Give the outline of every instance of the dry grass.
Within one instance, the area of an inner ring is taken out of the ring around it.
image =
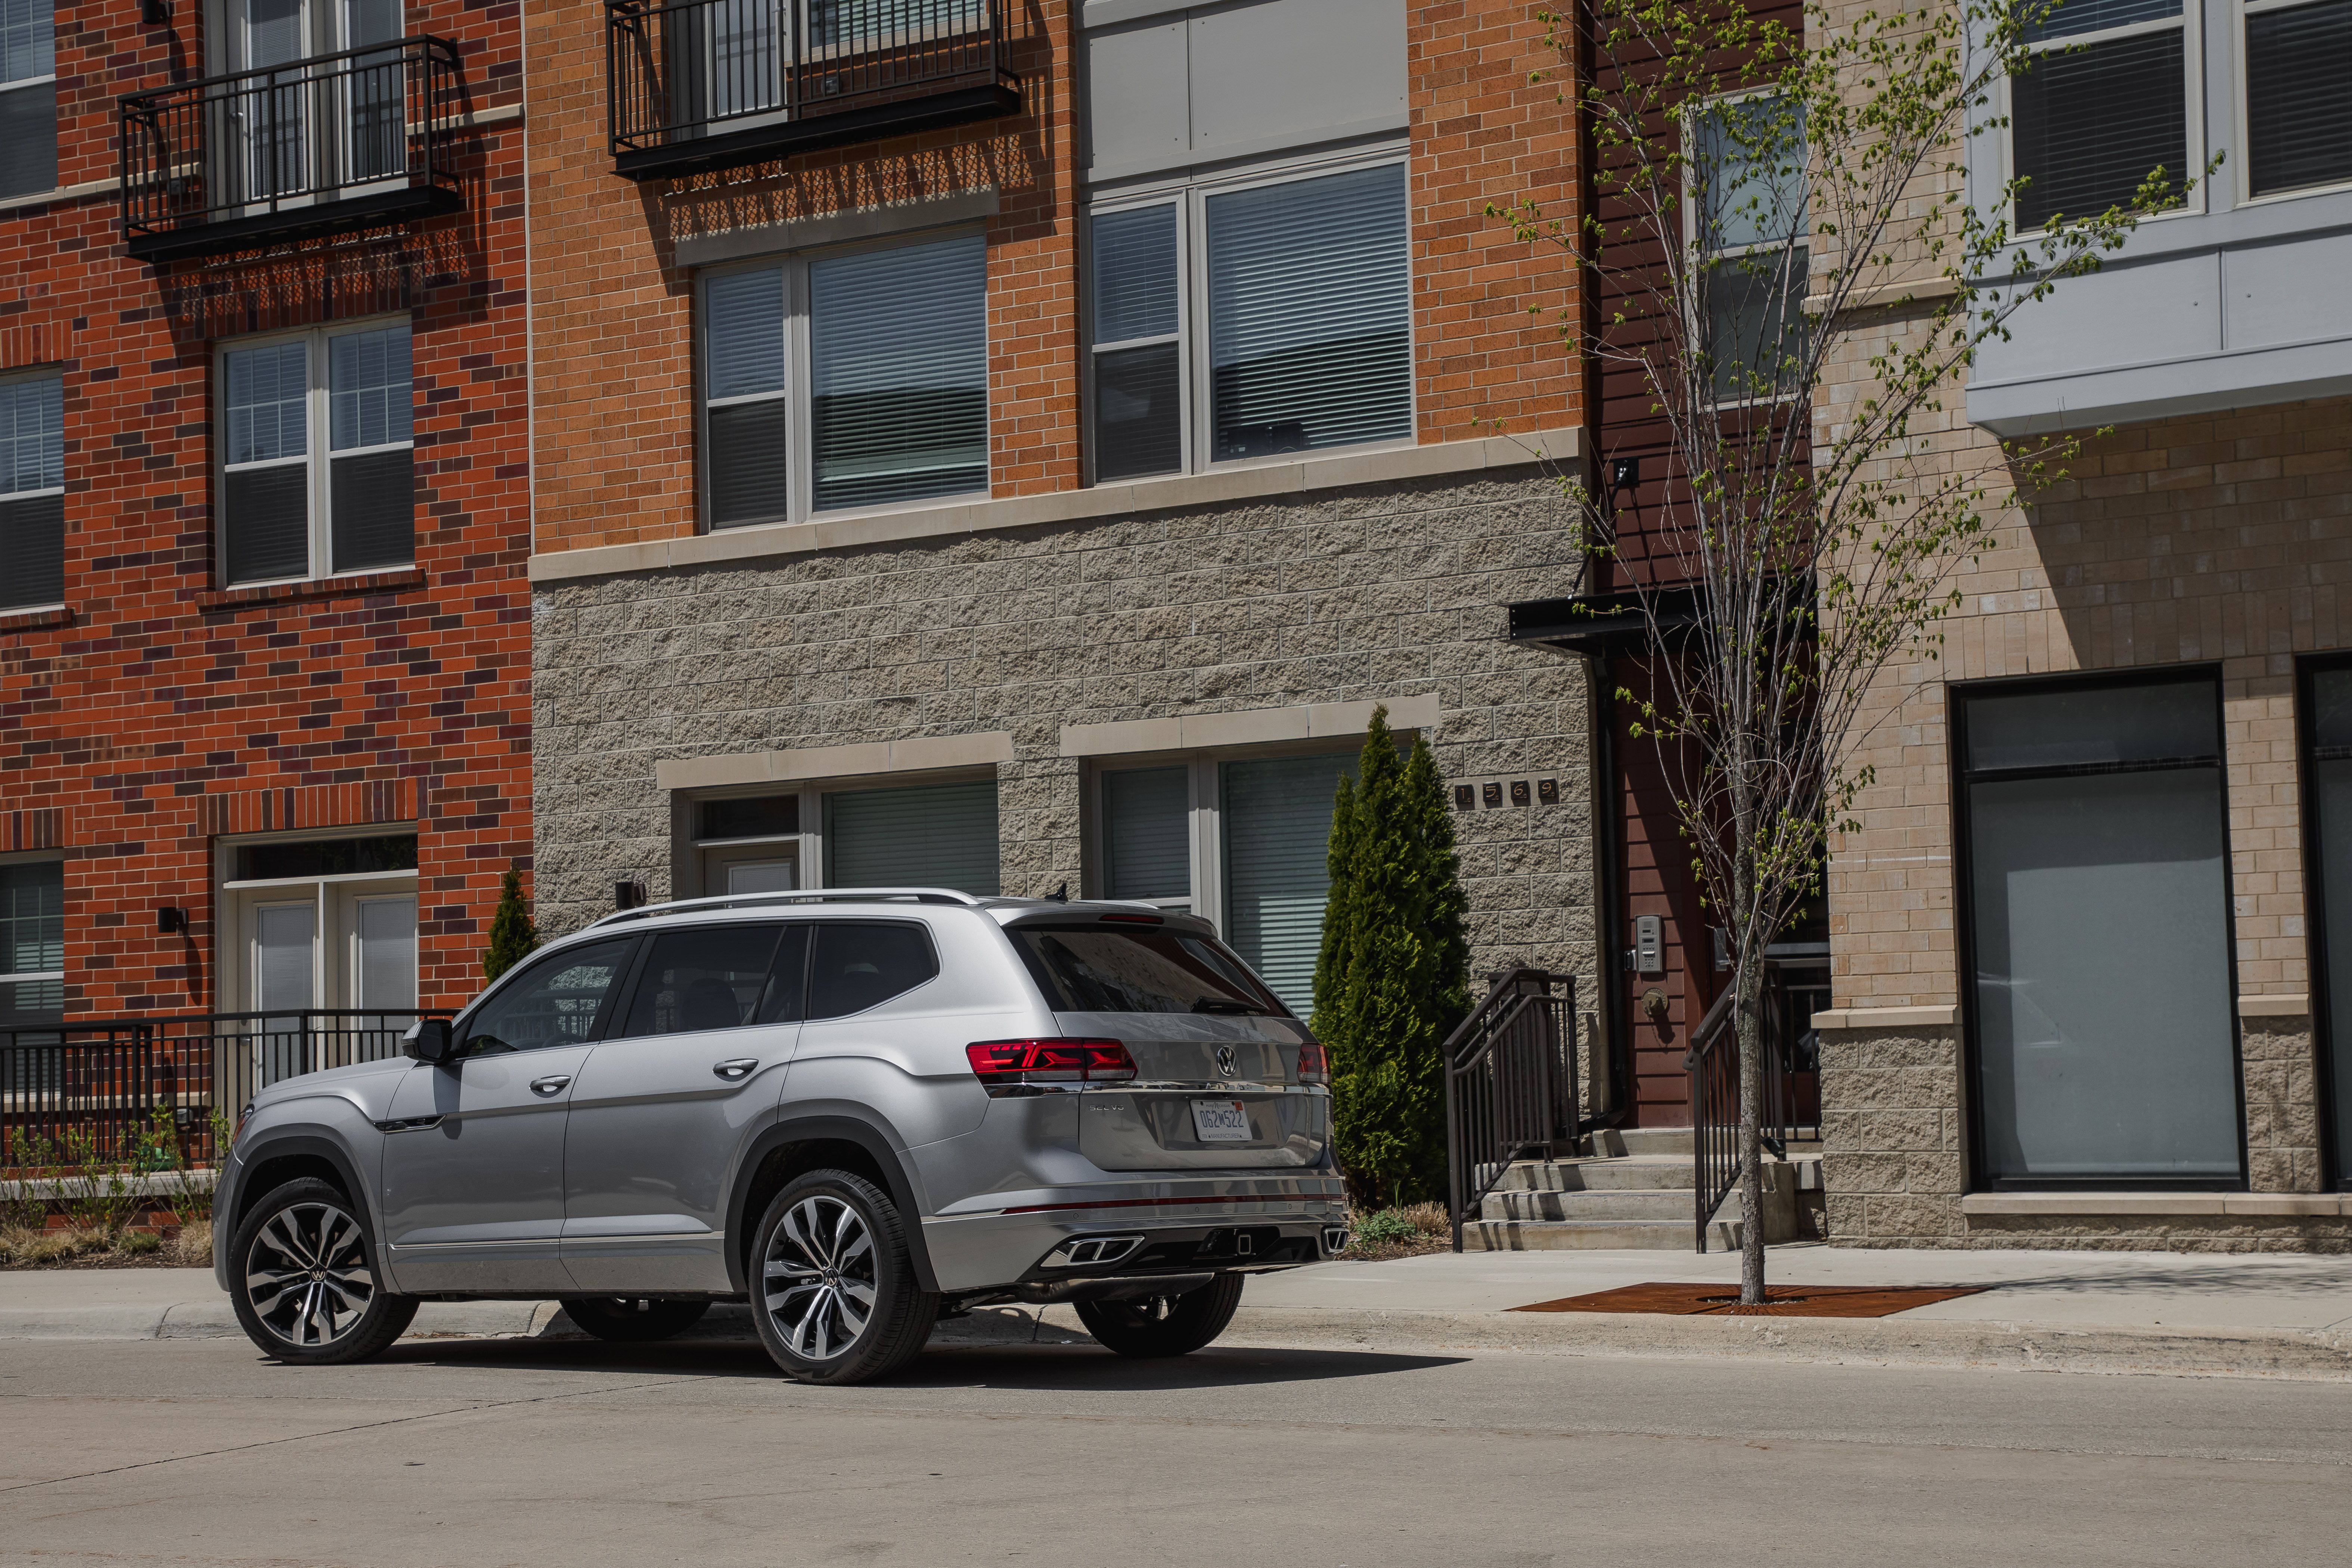
[[[1448,1250],[1451,1247],[1451,1226],[1444,1204],[1426,1203],[1350,1217],[1354,1234],[1343,1257],[1355,1260],[1381,1261]]]
[[[209,1220],[188,1223],[169,1238],[152,1230],[107,1230],[79,1227],[44,1229],[18,1226],[0,1228],[0,1268],[37,1269],[160,1267],[179,1268],[209,1268],[212,1261],[212,1227]]]

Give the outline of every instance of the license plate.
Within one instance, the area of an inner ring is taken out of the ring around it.
[[[1201,1142],[1249,1142],[1252,1136],[1245,1105],[1239,1100],[1193,1100],[1191,1104],[1197,1136]]]

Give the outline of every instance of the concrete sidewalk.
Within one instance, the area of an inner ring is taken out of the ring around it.
[[[1382,1263],[1331,1263],[1254,1279],[1223,1344],[1630,1356],[1732,1356],[1819,1362],[2352,1379],[2352,1258],[2032,1251],[1864,1251],[1792,1244],[1770,1250],[1773,1283],[1864,1286],[1992,1286],[1987,1291],[1876,1320],[1511,1312],[1506,1309],[1646,1281],[1737,1281],[1737,1257],[1639,1251],[1437,1255]],[[207,1270],[123,1269],[0,1272],[0,1338],[141,1339],[226,1337],[240,1331]],[[427,1303],[411,1335],[551,1336],[572,1331],[552,1302]],[[1000,1307],[940,1325],[937,1343],[1084,1343],[1087,1339],[1072,1310]],[[721,1305],[695,1333],[701,1338],[751,1338],[748,1309]]]

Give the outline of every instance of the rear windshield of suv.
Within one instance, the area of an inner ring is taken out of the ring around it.
[[[1240,959],[1213,939],[1176,930],[1087,924],[1066,926],[1018,925],[1009,931],[1039,987],[1056,1012],[1178,1013],[1290,1016],[1281,1002],[1252,975]]]

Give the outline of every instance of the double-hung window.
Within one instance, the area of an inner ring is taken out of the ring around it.
[[[57,187],[58,160],[53,0],[0,0],[0,199],[41,194]]]
[[[1693,249],[1691,328],[1701,332],[1717,396],[1732,401],[1765,401],[1801,392],[1802,306],[1809,284],[1807,141],[1801,103],[1769,91],[1712,100],[1695,108],[1686,120],[1693,192],[1685,207]]]
[[[2245,182],[2249,195],[2255,197],[2352,182],[2352,0],[2248,0],[2243,8]]]
[[[63,600],[64,481],[61,378],[53,373],[0,383],[0,609],[24,609],[59,605]]]
[[[340,574],[409,564],[415,560],[413,408],[410,328],[404,322],[313,332],[224,350],[220,357],[224,458],[220,500],[226,582],[231,584]]]
[[[2177,190],[2198,172],[2190,167],[2190,105],[2198,52],[2187,16],[2189,0],[2063,0],[2027,38],[2034,56],[2031,68],[2009,80],[2012,173],[2029,182],[2016,198],[2015,226],[2021,233],[2041,230],[2060,217],[2087,217],[2130,203],[2144,182],[2159,167]]]
[[[1390,162],[1352,169],[1123,198],[1093,213],[1089,259],[1094,478],[1101,482],[1197,470],[1213,463],[1406,438],[1413,435],[1408,214],[1404,164]]]
[[[986,491],[990,479],[985,237],[974,233],[710,272],[702,279],[704,513],[711,528],[793,520],[814,513],[888,507]]]
[[[61,861],[0,863],[0,1028],[59,1022],[63,1005],[63,880]]]

